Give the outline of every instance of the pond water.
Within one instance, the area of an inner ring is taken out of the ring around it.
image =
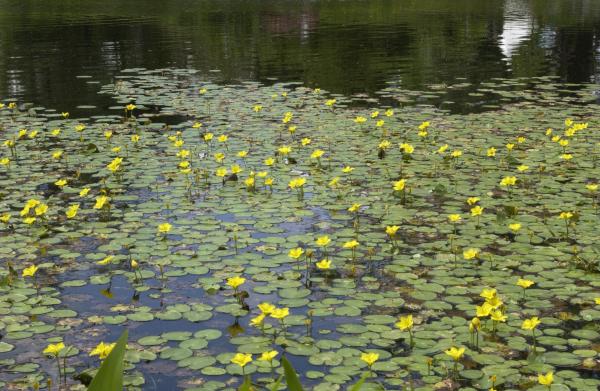
[[[555,75],[565,82],[595,81],[599,73],[600,2],[583,0],[397,1],[384,0],[362,1],[203,1],[85,1],[68,0],[50,5],[42,0],[2,0],[0,18],[0,96],[12,97],[65,110],[81,105],[107,105],[96,95],[97,83],[109,83],[122,69],[141,67],[150,69],[169,67],[197,69],[213,80],[222,82],[257,81],[295,81],[341,94],[367,93],[372,95],[390,83],[409,89],[420,89],[429,84],[457,83],[457,79],[476,84],[497,77],[525,77]],[[475,106],[483,104],[462,89],[446,98],[459,106],[465,102]],[[77,79],[76,75],[89,75],[92,79]]]
[[[100,342],[114,342],[126,327],[129,333],[125,382],[128,390],[234,390],[246,372],[262,391],[282,373],[280,358],[285,353],[308,390],[345,390],[367,372],[372,374],[362,390],[489,390],[547,390],[538,376],[554,373],[553,390],[595,390],[600,384],[600,247],[597,240],[600,201],[598,101],[600,1],[200,1],[0,1],[0,351],[0,389],[58,388],[56,361],[42,352],[47,345],[63,342],[67,380],[62,389],[79,390],[101,362],[89,353]],[[243,368],[231,361],[236,353],[252,354],[253,361]],[[261,302],[290,310],[288,316],[260,309]],[[258,357],[274,348],[278,354],[272,365]],[[370,369],[361,354],[379,355]],[[452,348],[466,348],[462,356],[452,360]],[[245,279],[239,287],[232,287],[235,276]]]

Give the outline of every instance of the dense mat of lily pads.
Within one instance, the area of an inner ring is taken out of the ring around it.
[[[134,70],[100,91],[115,97],[114,115],[84,118],[7,100],[0,107],[0,127],[4,141],[0,159],[0,293],[0,387],[13,389],[54,388],[58,383],[81,390],[124,327],[131,333],[125,360],[128,389],[157,387],[203,390],[234,389],[248,373],[257,387],[266,387],[282,374],[280,359],[283,354],[295,365],[305,386],[317,390],[345,389],[367,371],[370,377],[363,389],[551,389],[594,390],[600,385],[600,296],[598,226],[599,134],[592,86],[564,86],[547,79],[534,80],[531,88],[509,93],[506,106],[477,114],[453,115],[426,105],[401,106],[412,95],[393,86],[380,93],[386,103],[372,108],[354,105],[351,99],[296,85],[216,85],[195,80],[193,72]],[[487,93],[514,85],[515,81],[497,81],[484,86]]]

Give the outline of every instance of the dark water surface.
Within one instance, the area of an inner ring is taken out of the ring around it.
[[[1,0],[0,5],[0,99],[14,98],[65,110],[81,105],[106,105],[97,94],[98,84],[110,82],[122,69],[140,67],[152,69],[165,67],[194,68],[213,80],[231,82],[248,80],[271,81],[298,81],[336,93],[373,93],[391,83],[410,89],[419,89],[430,84],[454,83],[461,81],[476,83],[496,78],[555,75],[567,82],[596,81],[600,56],[600,1],[570,0],[465,0],[275,1],[269,0],[175,1],[121,0],[81,1]]]

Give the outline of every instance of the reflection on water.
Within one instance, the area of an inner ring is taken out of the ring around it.
[[[504,8],[504,19],[503,30],[500,39],[500,45],[503,55],[509,63],[512,56],[522,43],[530,37],[534,29],[534,20],[530,12],[528,3],[523,1],[515,0],[506,0]]]
[[[17,98],[65,110],[83,104],[104,107],[111,104],[98,96],[95,82],[109,83],[124,68],[160,68],[169,66],[199,69],[206,77],[226,82],[249,80],[267,81],[298,81],[338,93],[376,92],[392,81],[410,89],[419,89],[429,84],[454,83],[458,77],[474,84],[497,77],[557,75],[564,81],[594,81],[598,73],[600,25],[600,2],[577,0],[461,0],[453,1],[431,0],[413,1],[371,0],[297,2],[266,0],[215,0],[158,2],[146,0],[123,2],[114,0],[81,2],[72,0],[49,4],[40,0],[0,0],[0,98]],[[76,78],[75,75],[90,75],[92,79]]]

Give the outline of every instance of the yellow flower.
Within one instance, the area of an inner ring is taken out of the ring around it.
[[[313,152],[312,153],[310,157],[313,159],[318,159],[322,157],[325,152],[325,151],[318,149]]]
[[[481,322],[479,318],[477,317],[475,317],[470,321],[469,326],[470,331],[476,331],[480,329],[481,327]]]
[[[476,306],[476,313],[477,317],[486,317],[490,315],[493,308],[492,307],[489,303],[485,302],[482,306]]]
[[[516,184],[517,178],[513,176],[507,176],[502,179],[499,184],[504,187],[517,185]]]
[[[253,177],[248,177],[244,182],[245,186],[251,188],[255,186],[255,178]]]
[[[346,167],[342,168],[342,172],[347,173],[353,172],[354,168],[350,166],[344,166]],[[597,188],[597,185],[596,186]]]
[[[379,111],[374,111],[370,114],[371,118],[375,118],[379,116]]]
[[[507,143],[509,144],[506,144],[506,147],[508,151],[512,151],[514,148],[515,144],[511,143]]]
[[[331,241],[331,239],[327,236],[326,235],[324,236],[318,237],[316,241],[317,246],[322,247],[326,247]]]
[[[487,156],[490,157],[494,157],[496,154],[496,149],[497,148],[491,147],[487,149]]]
[[[298,259],[304,254],[304,250],[302,248],[298,247],[289,250],[288,255],[289,257],[294,259]]]
[[[346,248],[353,249],[359,246],[360,243],[359,242],[355,240],[350,240],[352,241],[348,241],[343,244],[343,248]]]
[[[107,357],[113,349],[115,347],[116,343],[106,344],[104,342],[100,342],[89,354],[89,356],[99,356],[100,359],[103,360]]]
[[[595,300],[595,304],[598,305],[600,305],[600,297],[598,297],[593,300]]]
[[[225,156],[223,153],[219,152],[214,154],[214,158],[216,162],[220,163],[224,160]]]
[[[203,137],[205,142],[211,141],[213,139],[214,135],[214,134],[209,132],[209,133],[204,134],[204,136]]]
[[[385,230],[386,234],[391,237],[394,237],[399,229],[401,227],[397,226],[393,225],[394,226],[387,226]]]
[[[241,158],[245,158],[248,154],[248,151],[244,150],[237,152],[237,156]]]
[[[358,203],[354,203],[351,207],[348,208],[348,211],[352,213],[358,212],[360,209],[360,208],[362,205]]]
[[[599,185],[596,183],[591,183],[586,185],[586,189],[591,191],[594,192],[598,190]]]
[[[22,277],[34,277],[38,269],[39,268],[35,265],[32,265],[28,267],[22,270]]]
[[[331,107],[336,103],[336,99],[330,99],[325,102],[325,104],[326,106]]]
[[[137,106],[133,104],[129,104],[125,107],[127,111],[133,111],[136,107]]]
[[[103,195],[96,197],[96,201],[94,207],[92,208],[97,209],[102,209],[108,203],[109,199],[107,196]]]
[[[67,209],[66,213],[66,217],[69,219],[71,219],[75,217],[78,211],[80,205],[78,204],[73,204]]]
[[[50,355],[56,357],[65,347],[64,343],[60,342],[56,344],[50,344],[43,350],[43,354],[44,354]]]
[[[250,325],[255,326],[260,326],[263,322],[266,316],[264,313],[262,313],[257,316],[251,319],[250,321]]]
[[[259,303],[258,307],[261,312],[266,315],[268,315],[273,312],[276,308],[273,304],[266,302],[264,302],[260,304]]]
[[[202,95],[203,95],[207,93],[207,89],[206,88],[202,88],[199,90],[199,94]]]
[[[6,224],[8,223],[11,217],[11,214],[9,213],[4,213],[4,214],[0,216],[0,221]]]
[[[486,300],[490,300],[497,296],[497,290],[493,288],[484,288],[480,294],[480,297],[482,297],[486,299]]]
[[[67,180],[63,179],[61,179],[53,183],[57,186],[62,188],[63,187],[67,184]]]
[[[490,316],[493,321],[502,322],[506,322],[507,318],[507,316],[503,314],[500,310],[493,310]]]
[[[57,160],[61,158],[63,154],[63,151],[59,151],[61,150],[57,151],[52,153],[52,158]]]
[[[331,261],[326,259],[323,259],[315,264],[317,268],[321,270],[325,270],[330,269],[331,263]]]
[[[266,178],[265,181],[265,185],[270,186],[272,186],[274,181],[274,179],[272,178]]]
[[[559,216],[560,219],[563,219],[568,220],[572,218],[574,213],[566,211],[568,212],[561,212]]]
[[[529,166],[525,165],[519,165],[517,168],[518,171],[520,172],[524,172],[528,170],[529,168]]]
[[[483,214],[484,208],[478,205],[474,207],[470,210],[472,216],[479,216]]]
[[[189,168],[190,164],[190,162],[188,161],[181,161],[178,165],[179,168],[181,169],[185,169]]]
[[[558,144],[563,147],[565,147],[569,145],[569,141],[565,139],[562,139],[558,141]]]
[[[467,204],[471,206],[475,204],[480,201],[480,198],[478,197],[469,197],[466,202],[467,202]]]
[[[192,128],[197,129],[202,127],[203,125],[203,124],[199,122],[195,122],[192,126]]]
[[[495,296],[491,298],[486,300],[486,304],[487,302],[492,308],[493,309],[498,309],[501,305],[502,307],[503,303],[501,299],[499,297]]]
[[[283,117],[282,121],[285,125],[285,123],[289,123],[293,118],[293,113],[291,112],[286,112]]]
[[[360,358],[363,361],[370,367],[379,359],[379,354],[375,353],[362,353]]]
[[[362,123],[366,122],[367,119],[365,117],[361,116],[357,116],[353,121],[358,124],[362,124]]]
[[[227,280],[226,284],[234,289],[236,289],[241,285],[245,283],[246,279],[242,277],[238,276],[234,276],[227,279]]]
[[[376,127],[383,127],[385,123],[385,121],[383,120],[378,120],[376,123]]]
[[[238,365],[243,368],[246,365],[252,361],[252,354],[246,353],[237,353],[231,360],[231,362]]]
[[[564,160],[571,160],[573,158],[572,154],[563,154],[559,156],[561,157],[560,158]]]
[[[310,144],[311,143],[311,139],[309,138],[304,138],[300,140],[302,141],[301,142],[302,146],[305,146]]]
[[[221,167],[216,170],[215,175],[218,177],[224,178],[228,173],[228,172],[227,168],[223,167]]]
[[[400,321],[395,324],[397,328],[398,328],[403,331],[407,330],[411,330],[413,326],[413,319],[412,315],[408,315],[400,318]]]
[[[23,221],[24,223],[29,225],[33,224],[36,220],[36,218],[34,217],[26,217],[28,218],[24,218]]]
[[[442,154],[446,151],[449,146],[447,145],[449,144],[443,144],[445,145],[440,146],[437,151],[437,153]]]
[[[284,145],[278,149],[278,152],[282,155],[289,155],[287,154],[291,153],[292,149],[290,146]]]
[[[451,214],[447,216],[450,222],[454,223],[458,222],[462,220],[462,218],[460,214]]]
[[[228,140],[228,136],[226,135],[221,135],[218,137],[218,141],[221,142],[226,142]]]
[[[464,251],[463,252],[463,256],[465,260],[469,260],[473,259],[477,257],[479,253],[479,251],[478,249],[470,248]]]
[[[106,166],[110,171],[114,173],[114,172],[118,171],[121,167],[121,163],[123,162],[123,158],[117,157]]]
[[[114,153],[118,153],[120,152],[122,147],[118,146],[114,147],[110,150]]]
[[[260,112],[262,110],[263,106],[261,105],[254,105],[253,107],[253,111],[258,112]]]
[[[456,150],[451,153],[451,157],[456,158],[460,157],[462,155],[462,151],[458,150]]]
[[[425,130],[430,126],[430,122],[429,121],[425,121],[421,123],[418,127],[419,130]]]
[[[111,140],[109,139],[112,138],[113,134],[113,132],[109,130],[110,131],[106,131],[105,130],[104,135],[107,140]]]
[[[544,375],[542,374],[538,374],[538,381],[540,385],[544,385],[548,386],[552,385],[553,381],[553,372],[548,372],[548,373]]]
[[[565,119],[564,123],[566,127],[569,127],[573,125],[573,120],[570,118],[566,118],[568,119]]]
[[[521,229],[522,225],[519,223],[512,223],[510,224],[509,225],[509,230],[510,228],[513,232],[517,232]]]
[[[89,188],[85,188],[83,189],[79,192],[79,196],[82,197],[88,196],[87,195],[91,189]]]
[[[60,135],[61,131],[61,130],[57,128],[58,129],[54,129],[51,131],[51,135],[55,137],[59,135]]]
[[[106,265],[112,262],[114,256],[110,255],[97,262],[96,263],[100,265]]]
[[[414,151],[414,146],[410,145],[412,144],[405,143],[401,143],[399,146],[400,150],[407,154],[412,154]]]
[[[132,269],[137,269],[139,265],[137,261],[133,259],[132,259],[130,263]]]
[[[84,132],[82,131],[86,129],[85,125],[81,124],[80,124],[76,126],[75,129],[78,132]]]
[[[10,164],[10,159],[5,157],[5,158],[0,159],[0,165],[7,166]]]
[[[275,319],[283,319],[288,316],[289,316],[289,308],[285,307],[286,308],[277,308],[273,310],[270,314],[271,317]]]
[[[525,289],[526,289],[535,284],[535,282],[530,280],[524,279],[519,278],[516,284],[517,285]]]
[[[292,189],[298,188],[302,188],[306,182],[306,179],[304,178],[295,178],[288,183],[288,186]]]
[[[464,346],[459,348],[453,347],[449,348],[451,349],[445,351],[445,354],[449,356],[455,360],[455,361],[459,361],[464,354],[465,350]]]
[[[525,319],[522,324],[521,328],[525,330],[533,330],[542,322],[537,318],[539,317],[533,317],[529,319]]]
[[[391,142],[387,140],[384,140],[380,142],[378,146],[379,149],[384,150],[388,149],[391,146]]]
[[[271,157],[270,157],[266,159],[265,158],[264,163],[265,165],[270,166],[274,164],[275,163],[275,159]]]
[[[524,143],[526,140],[527,139],[523,136],[519,136],[518,138],[517,136],[517,142],[520,143]]]
[[[556,135],[554,136],[550,139],[554,142],[558,142],[561,138],[561,136],[560,135]]]
[[[267,351],[262,353],[260,358],[258,358],[258,360],[263,361],[267,361],[271,362],[278,354],[279,353],[275,350],[271,350],[273,351]]]
[[[43,203],[40,203],[35,209],[35,213],[37,216],[41,216],[45,214],[48,210],[48,205]]]
[[[393,189],[396,191],[403,191],[405,188],[406,183],[406,179],[400,179],[400,180],[393,182]]]
[[[232,174],[237,174],[243,171],[241,167],[239,165],[235,164],[231,166],[231,170]]]
[[[167,233],[171,230],[172,226],[172,225],[166,222],[166,223],[159,224],[157,228],[159,233]]]
[[[332,178],[328,185],[329,187],[334,188],[339,184],[340,178],[341,177],[336,177]]]

